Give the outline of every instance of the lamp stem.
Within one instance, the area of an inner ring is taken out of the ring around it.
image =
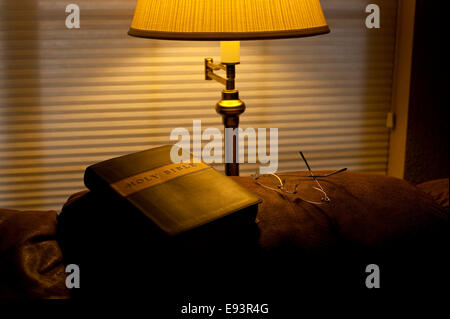
[[[221,104],[219,101],[217,108],[218,112],[222,114],[225,130],[225,157],[226,161],[225,166],[225,172],[227,176],[239,176],[239,149],[238,145],[239,139],[238,133],[239,121],[239,115],[245,110],[240,108],[246,106],[239,104],[239,110],[237,113],[236,108],[232,109],[228,109],[223,106],[226,102]],[[239,101],[238,91],[235,88],[235,65],[240,63],[240,41],[221,41],[221,63],[226,66],[226,79],[227,77],[226,88],[222,96],[222,101]],[[228,94],[232,92],[236,94]]]
[[[239,116],[229,116],[223,115],[224,124],[225,130],[225,157],[226,161],[225,166],[225,172],[227,176],[239,176],[239,167],[238,146],[239,138],[238,131],[233,132],[233,130],[238,129],[239,123]]]
[[[245,110],[245,104],[239,98],[239,91],[234,88],[234,79],[226,82],[231,84],[226,86],[234,89],[224,89],[222,92],[222,98],[216,105],[216,111],[222,116],[225,129],[225,171],[227,176],[239,176],[239,149],[238,145],[239,141],[239,117]],[[227,64],[227,75],[234,74],[235,64]]]
[[[239,125],[239,114],[227,114],[227,112],[222,113],[224,125],[225,133],[225,157],[227,160],[225,164],[225,172],[227,176],[239,176],[239,158],[238,154],[239,150],[238,144],[239,140],[239,133],[238,129]],[[226,72],[227,78],[226,91],[235,91],[235,64],[226,64]],[[237,98],[238,100],[238,96],[236,97],[231,97],[232,99]]]
[[[216,105],[216,111],[222,116],[225,129],[225,172],[227,176],[239,176],[239,168],[239,117],[245,110],[245,104],[239,98],[239,92],[235,87],[235,80],[236,74],[235,70],[236,64],[240,64],[240,50],[239,41],[221,41],[221,47],[222,59],[221,64],[214,64],[212,58],[205,58],[205,80],[214,80],[226,86],[222,93],[222,99]],[[222,70],[226,71],[226,79],[214,73],[215,70]]]

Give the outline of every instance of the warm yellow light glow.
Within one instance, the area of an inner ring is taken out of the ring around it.
[[[240,63],[240,41],[221,41],[220,46],[221,44],[221,63]]]
[[[321,8],[319,0],[170,0],[138,0],[129,35],[152,38],[191,40],[241,40],[298,37],[327,33],[329,29]]]
[[[232,108],[242,106],[242,101],[238,100],[222,100],[221,99],[220,104],[223,107]]]

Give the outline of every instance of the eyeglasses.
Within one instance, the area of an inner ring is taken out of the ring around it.
[[[316,205],[320,205],[330,203],[331,200],[317,178],[324,178],[346,171],[347,168],[340,169],[325,175],[314,175],[309,164],[304,155],[301,151],[299,153],[305,163],[310,175],[304,177],[312,178],[316,186],[311,186],[310,183],[294,184],[293,187],[287,187],[285,181],[279,176],[289,176],[302,177],[302,176],[291,174],[274,174],[261,175],[257,173],[252,176],[257,184],[264,188],[272,190],[282,194],[296,194],[298,198],[306,202]],[[259,181],[262,177],[272,177],[272,179],[268,180],[263,183]],[[298,196],[300,192],[309,199]]]

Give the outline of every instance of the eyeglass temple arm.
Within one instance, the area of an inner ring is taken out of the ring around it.
[[[322,178],[331,176],[345,171],[347,170],[347,168],[344,168],[337,170],[328,174],[322,175],[312,175],[317,178]]]
[[[315,178],[320,177],[328,177],[335,174],[342,172],[347,170],[347,168],[344,168],[333,172],[328,174],[322,175],[313,175],[312,171],[302,151],[299,151],[300,154],[307,167],[307,168],[311,175],[311,177]]]
[[[299,151],[300,154],[307,167],[308,171],[312,174],[312,172],[310,167],[302,151]]]

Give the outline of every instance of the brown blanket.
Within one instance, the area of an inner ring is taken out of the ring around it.
[[[63,255],[56,239],[57,216],[55,211],[16,211],[1,209],[0,214],[0,298],[41,298],[52,299],[67,298],[71,295],[65,284],[65,268],[62,261]]]
[[[442,238],[448,238],[448,211],[435,201],[423,184],[420,189],[401,180],[382,176],[347,172],[320,180],[331,199],[331,203],[319,206],[305,202],[301,198],[309,198],[312,182],[303,171],[285,179],[288,190],[298,183],[299,194],[283,194],[261,187],[250,177],[233,177],[236,181],[260,196],[264,200],[259,208],[257,226],[258,230],[257,243],[259,249],[270,258],[279,258],[277,264],[288,270],[286,258],[294,256],[303,263],[308,259],[330,254],[336,257],[352,254],[375,256],[381,252],[386,252],[386,256],[401,255],[403,251],[417,251],[440,254],[442,247],[431,249],[442,244]],[[55,212],[22,212],[0,209],[0,298],[69,298],[69,291],[64,287],[65,275],[61,249],[56,240],[57,216]],[[63,209],[63,214],[73,216],[68,219],[77,224],[74,242],[88,242],[88,248],[100,252],[105,245],[112,245],[110,239],[99,236],[104,229],[99,224],[95,224],[95,216],[104,214],[113,216],[114,207],[99,200],[86,191],[73,195]],[[448,180],[445,188],[440,190],[441,197],[446,195],[448,204]],[[271,177],[264,177],[259,181],[270,184]],[[116,236],[124,236],[127,224],[119,221],[125,230]],[[70,251],[63,257],[70,259]],[[137,266],[135,272],[143,271]],[[434,183],[434,193],[437,187]],[[138,227],[131,230],[136,232]]]
[[[316,205],[305,202],[301,198],[307,199],[314,197],[313,190],[314,183],[306,172],[293,173],[299,177],[290,176],[286,178],[286,189],[293,189],[293,185],[299,185],[297,194],[292,195],[279,193],[259,186],[251,177],[234,177],[236,181],[260,196],[263,200],[258,213],[261,246],[267,249],[274,249],[285,243],[289,243],[303,249],[313,249],[335,245],[337,240],[364,247],[379,246],[390,244],[396,240],[404,240],[420,233],[432,233],[436,227],[447,226],[448,222],[448,215],[443,213],[442,207],[419,189],[403,180],[383,176],[350,172],[346,172],[319,180],[331,199],[331,204]],[[265,177],[260,180],[263,184],[269,184],[273,177]]]

